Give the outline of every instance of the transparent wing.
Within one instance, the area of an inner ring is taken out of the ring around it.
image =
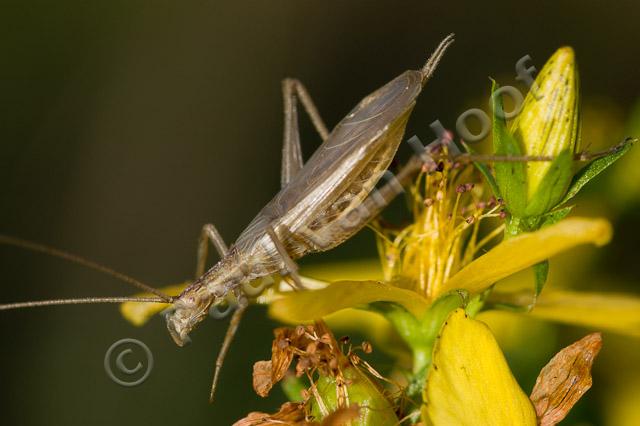
[[[386,169],[399,145],[406,121],[407,112],[411,110],[422,88],[421,82],[422,76],[419,71],[407,71],[362,100],[333,130],[327,139],[316,151],[292,181],[279,192],[259,213],[237,240],[235,245],[239,250],[248,249],[257,239],[262,237],[266,226],[285,225],[290,235],[285,240],[295,239],[296,230],[306,227],[337,201],[346,202],[352,201],[345,198],[345,192],[349,187],[350,199],[366,196],[377,182],[377,178],[368,180],[362,175],[371,160],[376,161],[376,168]],[[352,183],[360,181],[360,191],[353,191]],[[397,132],[398,123],[402,127],[401,132]],[[384,137],[393,132],[394,137]],[[387,153],[381,157],[380,152]]]

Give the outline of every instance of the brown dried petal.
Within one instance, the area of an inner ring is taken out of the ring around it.
[[[288,340],[284,339],[280,339],[282,340],[276,340],[276,346],[277,346],[279,350],[283,350],[290,346]]]
[[[317,334],[321,336],[320,340],[324,343],[336,346],[337,342],[336,342],[335,338],[325,322],[321,320],[317,320],[314,325],[316,330]]]
[[[280,426],[284,425],[297,426],[311,426],[315,423],[310,423],[305,421],[305,415],[304,404],[299,403],[287,402],[281,406],[279,411],[274,414],[270,414],[258,412],[253,412],[242,419],[233,424],[233,426]]]
[[[255,391],[259,396],[264,397],[268,395],[274,384],[272,380],[272,361],[259,361],[254,364],[253,371],[253,387]]]
[[[303,375],[304,371],[308,369],[311,365],[309,358],[305,357],[300,357],[296,365],[296,376],[300,377],[301,376]]]
[[[534,404],[540,426],[554,426],[563,419],[573,406],[592,385],[591,369],[594,361],[602,346],[602,338],[600,333],[593,333],[565,348],[555,355],[551,360],[540,372],[530,398]]]
[[[332,344],[333,338],[329,333],[324,333],[320,338],[320,342],[321,342],[328,345]]]
[[[335,358],[333,358],[329,360],[328,365],[330,369],[335,370],[338,368],[338,360]]]
[[[271,381],[275,384],[283,378],[291,363],[294,355],[290,348],[289,340],[291,334],[296,332],[286,328],[279,328],[274,331],[275,338],[272,345],[272,356],[271,360],[272,364],[271,373]],[[286,345],[281,343],[286,341]],[[291,344],[295,346],[293,341]]]
[[[306,350],[306,352],[310,354],[312,354],[316,352],[318,345],[318,343],[316,342],[311,342],[307,345]]]

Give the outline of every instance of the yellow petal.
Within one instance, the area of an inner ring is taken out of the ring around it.
[[[605,393],[604,391],[605,407],[604,412],[605,422],[602,424],[620,426],[635,426],[640,425],[640,411],[638,408],[638,401],[640,401],[640,376],[637,372],[626,371],[622,373],[618,371],[617,374],[624,375],[625,379],[623,383],[614,385],[608,385]]]
[[[627,294],[601,293],[545,290],[540,297],[535,307],[528,315],[548,320],[556,321],[568,324],[584,326],[591,329],[604,330],[633,336],[640,337],[640,298]]]
[[[581,244],[592,243],[599,246],[605,244],[610,240],[612,233],[611,225],[604,219],[569,218],[535,232],[522,234],[504,241],[488,252],[472,262],[445,283],[439,293],[444,293],[454,289],[465,289],[473,293],[479,293],[499,280],[569,249]]]
[[[273,302],[270,307],[270,314],[275,318],[285,322],[302,322],[321,318],[327,315],[345,308],[356,307],[379,301],[388,301],[400,304],[417,318],[421,318],[428,306],[428,302],[415,292],[377,281],[339,281],[323,289],[313,291],[297,292]]]
[[[120,311],[123,317],[135,326],[142,326],[154,315],[160,312],[168,307],[168,304],[162,303],[130,302],[125,302],[120,305]],[[170,295],[178,295],[190,282],[186,282],[181,284],[164,287],[159,289],[162,293]],[[141,293],[133,296],[136,297],[151,297],[155,295],[148,293]]]
[[[525,153],[529,155],[541,155],[556,156],[565,149],[569,149],[573,152],[578,141],[579,123],[579,105],[578,76],[573,49],[569,47],[564,47],[557,50],[544,66],[536,78],[535,82],[536,86],[527,94],[521,111],[511,125],[510,130],[522,141]],[[551,165],[549,162],[528,162],[527,167],[528,195],[532,197]]]
[[[348,280],[383,280],[382,268],[379,259],[375,258],[336,262],[331,262],[306,265],[301,268],[300,273],[307,277],[327,282],[332,282]]]
[[[499,347],[487,326],[479,321],[468,318],[461,308],[451,314],[445,324],[434,349],[433,361],[427,380],[423,396],[425,403],[422,410],[423,420],[427,425],[442,426],[454,425],[531,426],[536,426],[536,416],[532,403],[519,386],[512,374]]]

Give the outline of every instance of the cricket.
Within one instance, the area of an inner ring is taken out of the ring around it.
[[[171,304],[165,312],[168,333],[180,348],[189,342],[189,333],[205,319],[211,307],[223,303],[229,294],[233,294],[238,302],[217,358],[209,400],[213,402],[224,360],[249,301],[242,289],[243,283],[278,274],[297,291],[304,288],[298,275],[295,260],[309,253],[326,251],[344,242],[365,226],[390,199],[398,182],[397,178],[376,191],[377,198],[372,198],[372,192],[393,158],[403,137],[406,124],[418,96],[433,73],[448,47],[454,42],[453,35],[448,35],[439,45],[421,69],[406,71],[362,100],[329,132],[305,87],[296,79],[285,79],[282,84],[284,103],[284,132],[282,153],[281,190],[258,214],[231,246],[227,246],[213,224],[203,225],[198,251],[197,279],[177,296],[168,295],[135,279],[76,255],[35,243],[8,236],[0,236],[1,243],[52,255],[105,273],[149,293],[156,297],[100,297],[23,302],[0,305],[0,310],[59,305],[134,302]],[[323,142],[307,162],[303,163],[298,126],[298,100],[303,107]],[[209,244],[213,245],[222,259],[205,272]],[[410,167],[400,173],[400,177],[408,175]]]
[[[415,156],[388,182],[376,189],[397,151],[416,100],[454,39],[452,34],[443,39],[421,69],[406,71],[363,99],[329,132],[308,92],[299,80],[285,79],[282,83],[284,107],[284,128],[281,169],[281,189],[251,222],[231,246],[226,245],[214,224],[203,225],[198,247],[196,278],[180,295],[168,295],[133,278],[80,256],[40,244],[0,234],[0,243],[47,254],[99,271],[153,295],[149,297],[99,297],[47,300],[0,304],[0,310],[60,305],[133,302],[170,304],[164,314],[169,335],[180,348],[189,342],[189,333],[207,317],[211,308],[225,304],[229,296],[233,296],[237,303],[216,361],[209,398],[213,402],[224,361],[253,293],[247,295],[242,286],[259,279],[278,275],[296,291],[305,290],[295,261],[308,254],[330,250],[350,238],[372,220],[402,189],[423,166],[425,159]],[[302,106],[323,142],[307,161],[303,162],[298,123],[298,102]],[[455,161],[478,162],[505,161],[554,161],[552,156],[507,156],[499,157],[459,152]],[[593,154],[580,153],[573,157],[580,162],[606,155],[620,149],[624,143],[609,150]],[[207,271],[206,265],[210,243],[216,249],[221,259]]]

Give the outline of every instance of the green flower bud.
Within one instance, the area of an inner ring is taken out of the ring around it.
[[[521,144],[525,155],[534,156],[549,156],[556,157],[566,151],[572,155],[579,147],[579,83],[574,52],[571,47],[562,47],[555,52],[539,73],[532,88],[526,97],[522,109],[510,126],[510,131]],[[530,201],[535,197],[540,185],[552,166],[551,162],[532,161],[527,164],[527,197]],[[564,192],[566,188],[556,192]],[[552,188],[542,188],[546,191]]]
[[[393,405],[383,394],[381,389],[366,375],[356,367],[349,365],[343,372],[346,383],[339,390],[335,378],[327,376],[321,376],[316,384],[317,390],[325,409],[331,412],[339,409],[338,396],[341,392],[348,396],[349,405],[357,404],[360,408],[360,414],[357,421],[351,422],[355,426],[378,426],[399,424],[399,420],[395,414]],[[312,405],[311,412],[317,420],[324,417],[318,402],[312,396],[311,401]]]

